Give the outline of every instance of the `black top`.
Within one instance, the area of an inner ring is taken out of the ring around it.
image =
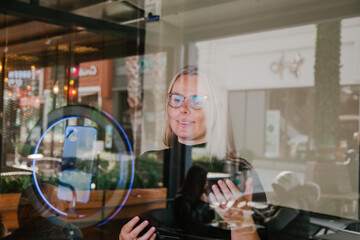
[[[196,201],[198,202],[193,202],[188,196],[178,195],[174,201],[173,207],[175,219],[177,226],[188,231],[193,230],[196,225],[210,223],[214,219],[215,215],[214,210],[210,208],[208,203],[200,200]]]
[[[219,228],[213,227],[208,224],[215,218],[215,213],[213,209],[211,209],[208,203],[200,200],[194,202],[188,197],[183,195],[179,195],[174,199],[173,210],[175,222],[175,227],[187,234],[204,237],[220,239],[230,239],[231,235],[230,231]],[[191,237],[188,238],[191,239]]]
[[[175,198],[178,190],[185,178],[187,171],[192,165],[192,160],[191,156],[192,148],[195,147],[205,146],[205,144],[190,146],[182,144],[176,141],[173,145],[175,145],[171,148],[165,149],[157,151],[150,151],[143,154],[142,156],[146,156],[151,153],[156,153],[158,159],[163,161],[163,186],[168,188],[168,198],[173,199]],[[243,172],[241,182],[246,183],[247,177],[251,176],[253,180],[253,202],[267,202],[266,194],[265,193],[259,177],[255,170],[248,161],[239,157],[240,162],[239,167],[239,171]],[[175,168],[178,171],[174,171]],[[242,191],[245,189],[241,189]]]
[[[213,220],[215,215],[213,210],[209,206],[209,204],[200,200],[194,202],[188,197],[181,195],[176,195],[179,188],[184,181],[187,171],[192,166],[192,148],[205,146],[205,144],[193,146],[184,145],[176,141],[171,148],[155,151],[150,151],[143,154],[142,157],[146,157],[148,154],[155,153],[158,160],[163,160],[163,186],[168,188],[168,199],[175,199],[172,206],[175,220],[177,227],[182,229],[187,233],[202,236],[216,237],[223,239],[230,239],[230,231],[220,229],[209,226],[209,223]],[[253,202],[267,202],[266,196],[258,175],[251,165],[244,159],[239,159],[239,167],[238,171],[241,171],[241,176],[240,183],[244,184],[246,182],[247,178],[251,176],[253,180]],[[239,190],[244,191],[244,189]]]

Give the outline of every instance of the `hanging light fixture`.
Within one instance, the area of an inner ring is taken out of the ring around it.
[[[59,87],[57,83],[58,82],[56,82],[53,87],[53,92],[54,94],[58,94],[59,92]]]

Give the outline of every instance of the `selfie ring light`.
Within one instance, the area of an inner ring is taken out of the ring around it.
[[[129,140],[125,132],[119,123],[109,114],[103,111],[101,111],[93,107],[85,105],[69,105],[71,106],[66,106],[49,113],[48,120],[48,127],[41,135],[35,146],[34,154],[36,154],[40,145],[40,144],[46,133],[50,131],[54,126],[61,122],[68,120],[72,118],[89,119],[100,125],[99,122],[92,118],[101,117],[103,121],[105,119],[113,124],[117,129],[120,134],[121,138],[126,142],[125,146],[130,154],[131,159],[131,174],[130,183],[127,192],[120,205],[113,214],[98,224],[98,226],[103,225],[111,219],[121,210],[129,196],[133,184],[134,176],[134,157],[131,145]],[[33,171],[32,172],[35,185],[37,191],[43,201],[53,210],[57,213],[63,216],[68,216],[69,214],[59,210],[48,201],[42,192],[36,175],[35,169],[36,159],[33,159],[32,162]],[[120,167],[120,175],[119,177],[118,185],[119,187],[123,180],[123,172]],[[42,126],[42,122],[40,121],[34,126]],[[78,217],[82,218],[86,216],[80,214]],[[121,160],[121,152],[120,155]]]

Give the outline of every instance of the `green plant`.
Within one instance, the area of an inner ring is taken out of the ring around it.
[[[162,180],[163,170],[163,163],[157,160],[154,152],[144,156],[137,157],[136,162],[137,160],[134,178],[134,182],[133,187],[136,188],[150,188],[159,187]]]
[[[134,177],[133,188],[145,188],[144,179],[138,172],[135,172]]]
[[[0,180],[0,192],[1,194],[8,193],[20,193],[24,191],[26,187],[31,186],[29,185],[33,184],[33,179],[31,175],[21,175],[19,176],[9,176],[1,177]]]
[[[200,166],[204,168],[209,172],[223,172],[224,170],[224,162],[219,160],[215,158],[211,161],[210,161],[206,159],[199,159],[195,161],[193,161],[193,164],[196,165]]]
[[[117,169],[112,169],[111,171],[107,172],[98,171],[97,173],[92,176],[92,182],[95,183],[96,189],[99,190],[113,190],[117,189],[119,180],[119,172],[120,172],[119,168],[115,168]]]

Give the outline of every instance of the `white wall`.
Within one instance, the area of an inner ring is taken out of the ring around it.
[[[314,69],[316,28],[314,24],[304,26],[272,31],[239,36],[197,43],[199,61],[199,65],[212,69],[217,72],[221,76],[224,86],[229,90],[269,89],[279,88],[309,87],[314,85]],[[342,21],[342,38],[341,61],[342,66],[341,71],[341,84],[359,84],[360,58],[359,54],[360,32],[360,18],[356,18]],[[297,77],[285,68],[283,72],[283,77],[278,73],[271,72],[270,66],[274,62],[278,62],[283,56],[285,62],[293,61],[297,53],[305,59],[299,69],[301,74]]]

